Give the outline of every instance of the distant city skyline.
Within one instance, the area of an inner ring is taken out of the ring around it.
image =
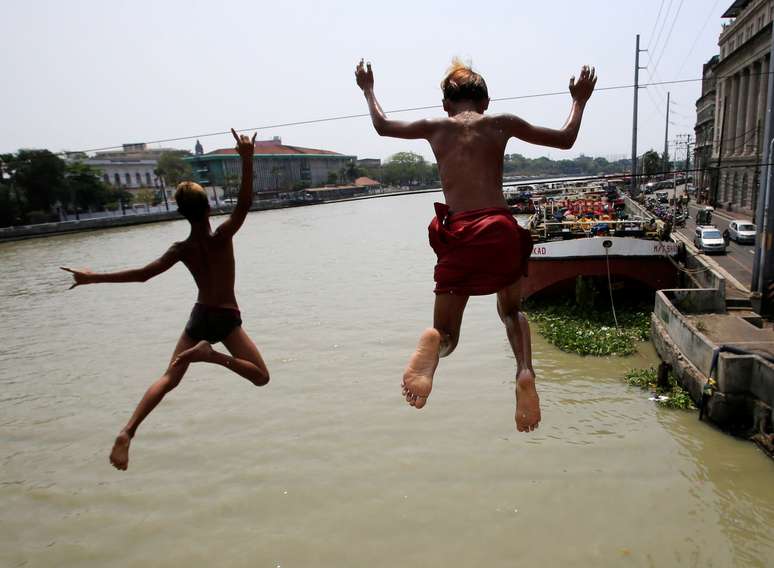
[[[389,12],[363,9],[363,4],[347,1],[319,4],[300,1],[289,6],[232,1],[216,7],[207,2],[101,2],[81,0],[65,3],[37,0],[7,2],[0,28],[0,57],[5,79],[0,102],[6,110],[0,137],[1,153],[29,147],[73,151],[188,136],[192,139],[159,144],[193,150],[198,135],[206,152],[231,146],[230,135],[201,137],[206,133],[364,113],[368,110],[352,74],[360,56],[373,61],[377,95],[385,110],[440,104],[439,82],[453,55],[469,59],[487,81],[492,99],[564,91],[571,76],[584,64],[596,65],[600,78],[598,89],[632,84],[635,34],[642,34],[642,46],[650,51],[642,56],[641,83],[701,78],[702,64],[718,52],[717,40],[730,0],[663,0],[578,3],[566,1],[514,6],[511,2],[482,2],[470,13],[470,5],[459,2],[392,2]],[[577,144],[570,151],[548,150],[512,140],[506,151],[532,157],[573,158],[579,155],[626,157],[631,147],[632,89],[600,90],[591,98]],[[286,143],[382,160],[399,151],[415,151],[434,161],[427,142],[379,138],[366,117],[259,130],[259,139],[281,136]],[[638,151],[663,150],[666,91],[672,92],[670,135],[693,133],[696,101],[701,93],[701,81],[642,89],[640,96]],[[491,103],[490,112],[513,112],[536,124],[559,128],[570,110],[570,94]],[[441,108],[395,114],[395,118],[409,120],[441,114]]]

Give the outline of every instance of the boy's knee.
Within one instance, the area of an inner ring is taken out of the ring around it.
[[[260,387],[268,384],[270,380],[270,376],[268,371],[264,372],[259,370],[254,376],[250,378],[251,381],[254,386]]]

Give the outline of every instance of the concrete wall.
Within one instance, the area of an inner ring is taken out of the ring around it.
[[[714,344],[693,326],[688,321],[675,306],[672,301],[676,299],[682,302],[689,300],[697,304],[697,309],[701,311],[701,298],[708,298],[712,290],[663,290],[657,292],[654,309],[654,314],[663,326],[672,341],[683,355],[705,376],[709,375],[714,348]]]

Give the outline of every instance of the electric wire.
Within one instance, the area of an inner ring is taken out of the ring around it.
[[[678,70],[675,74],[675,76],[679,76],[691,55],[708,24],[711,19],[720,0],[715,0],[711,9],[708,11],[707,16],[700,30],[696,36],[692,44]]]
[[[344,115],[279,123],[272,123],[246,128],[234,129],[238,132],[249,132],[286,127],[323,123],[349,119],[369,117],[369,112]],[[208,132],[190,135],[144,141],[147,144],[158,144],[205,138],[230,134],[230,130]],[[545,97],[566,95],[569,91],[565,90],[504,97],[490,98],[490,102],[501,102],[532,99]],[[663,81],[640,84],[639,87],[666,85],[684,84],[703,81],[703,78],[692,78],[667,81]],[[62,151],[56,154],[62,155],[69,153],[89,153],[122,149],[123,145],[111,145],[66,152]],[[385,114],[394,114],[441,108],[440,104],[429,105],[388,110]],[[603,92],[635,88],[633,84],[625,84],[606,87],[596,87],[594,92]],[[773,73],[769,71],[758,73],[753,73],[749,76],[769,75]],[[732,76],[717,76],[717,80],[726,79]]]

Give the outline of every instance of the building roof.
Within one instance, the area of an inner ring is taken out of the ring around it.
[[[284,145],[275,141],[256,141],[255,146],[255,156],[268,155],[325,155],[345,157],[343,154],[327,150],[315,149],[288,145]],[[214,150],[203,155],[205,156],[230,155],[239,155],[234,147]]]
[[[369,186],[380,185],[380,182],[364,176],[358,178],[354,180],[354,186]]]
[[[729,8],[723,13],[722,18],[733,18],[739,15],[744,8],[752,1],[750,0],[735,0]]]

